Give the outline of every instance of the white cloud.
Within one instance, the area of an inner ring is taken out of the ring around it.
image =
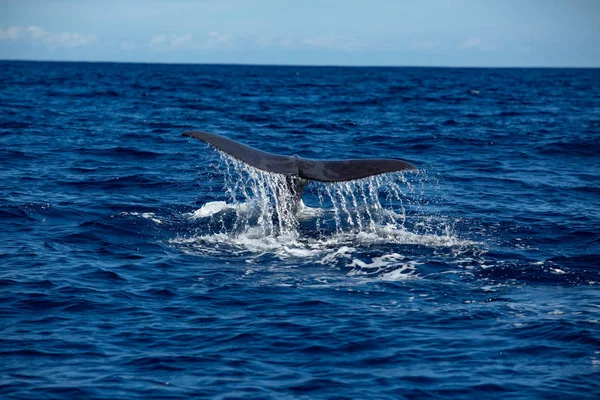
[[[352,38],[331,36],[321,36],[317,37],[311,37],[303,39],[301,44],[311,47],[334,50],[341,50],[350,51],[359,49],[362,47],[361,43],[357,40]]]
[[[236,37],[225,33],[210,31],[204,35],[198,36],[191,33],[177,34],[160,34],[153,37],[150,41],[150,46],[158,50],[177,49],[193,49],[201,51],[227,50],[240,46],[253,45],[261,49],[286,49],[313,48],[327,50],[340,50],[349,52],[364,49],[365,45],[357,39],[339,36],[319,36],[299,38],[286,36],[268,35],[249,37]]]
[[[0,29],[0,40],[17,40],[22,34],[24,30],[22,27],[14,26],[13,27],[9,27],[5,29],[1,28]]]
[[[172,46],[174,47],[183,48],[190,48],[197,47],[198,45],[194,39],[193,35],[189,32],[179,36],[173,36],[170,41]]]
[[[262,49],[272,48],[276,48],[293,49],[297,47],[297,44],[295,40],[289,37],[285,37],[270,35],[260,36],[254,39],[253,42],[256,46]]]
[[[296,45],[295,41],[291,38],[281,38],[277,40],[277,45],[283,48],[290,49],[292,49],[296,47]]]
[[[123,50],[132,50],[136,48],[136,46],[135,44],[131,42],[126,40],[122,40],[120,43],[120,48]]]
[[[491,50],[495,47],[494,46],[488,43],[477,37],[473,37],[468,39],[464,42],[459,45],[458,48],[464,50],[475,50],[486,51]]]
[[[64,47],[79,47],[85,45],[96,43],[96,34],[90,34],[87,35],[75,32],[65,32],[55,33],[47,31],[43,28],[38,26],[21,27],[23,26],[14,26],[6,29],[0,29],[0,40],[8,40],[15,41],[21,39],[28,40],[34,43],[41,43],[46,45],[51,48]]]
[[[151,41],[151,46],[159,48],[173,47],[174,48],[197,48],[201,45],[195,40],[193,35],[189,32],[181,35],[168,35],[162,34],[154,36]]]
[[[78,47],[94,43],[96,42],[96,35],[83,35],[79,33],[73,32],[63,32],[58,34],[51,34],[45,38],[45,41],[52,46],[63,47]]]
[[[254,44],[263,49],[272,46],[273,44],[277,39],[275,36],[268,35],[270,36],[261,36],[257,38],[254,40]]]
[[[209,36],[208,40],[204,43],[204,47],[208,49],[211,48],[224,48],[229,47],[233,44],[233,40],[230,35],[223,34],[216,32],[209,32],[208,36]]]
[[[196,49],[200,50],[205,49],[223,49],[232,47],[234,43],[233,38],[228,35],[215,32],[208,32],[205,39],[199,39],[189,32],[181,35],[167,35],[163,34],[157,35],[152,38],[150,43],[152,47],[165,49],[169,47],[177,49]]]
[[[49,37],[50,34],[44,29],[40,27],[35,26],[31,26],[26,29],[26,30],[30,35],[32,39],[37,40],[42,40],[45,38]]]
[[[167,43],[168,39],[166,35],[156,35],[158,36],[154,36],[151,41],[151,45],[156,46],[162,45],[166,43]]]

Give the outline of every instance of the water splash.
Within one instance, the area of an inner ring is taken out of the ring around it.
[[[183,251],[225,257],[241,257],[249,263],[261,262],[274,257],[281,262],[289,262],[295,266],[307,263],[346,266],[357,274],[379,273],[392,277],[413,275],[414,267],[408,260],[399,261],[398,250],[409,251],[411,246],[432,248],[431,254],[446,248],[451,250],[440,252],[458,254],[472,247],[473,243],[457,238],[447,218],[430,213],[423,187],[428,183],[426,173],[410,174],[395,173],[375,176],[355,181],[333,183],[311,182],[306,188],[302,201],[298,205],[295,194],[290,191],[285,175],[268,173],[248,166],[220,152],[219,162],[213,165],[221,172],[226,200],[208,202],[195,212],[187,214],[189,220],[194,221],[196,228],[192,235],[173,240]],[[368,267],[373,264],[379,268]]]
[[[380,175],[354,181],[331,183],[311,182],[306,189],[304,198],[309,206],[302,201],[298,207],[295,194],[291,191],[285,175],[268,173],[248,166],[220,152],[219,168],[224,174],[224,185],[227,201],[211,205],[206,205],[195,213],[195,217],[207,217],[228,209],[235,210],[235,219],[231,229],[221,229],[218,233],[228,233],[234,235],[246,234],[250,229],[265,238],[283,236],[297,238],[301,237],[301,222],[314,216],[313,228],[321,237],[333,234],[343,234],[380,233],[383,226],[402,227],[406,220],[407,208],[415,208],[419,202],[413,186],[402,173]],[[410,203],[410,198],[417,198],[414,203]]]
[[[224,184],[225,192],[236,211],[236,218],[231,234],[238,234],[246,232],[250,229],[258,231],[261,237],[288,236],[298,237],[298,220],[295,214],[296,201],[294,193],[289,188],[285,175],[279,174],[271,174],[248,166],[220,152],[225,174]]]

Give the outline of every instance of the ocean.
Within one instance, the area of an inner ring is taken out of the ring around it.
[[[503,69],[130,64],[1,61],[0,70],[0,397],[7,399],[124,398],[306,399],[599,398],[600,390],[600,69]],[[297,214],[284,210],[282,176],[256,170],[180,133],[194,129],[215,133],[267,152],[318,159],[401,158],[420,168],[348,182],[308,184]]]

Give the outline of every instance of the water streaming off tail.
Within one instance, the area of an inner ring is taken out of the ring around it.
[[[224,257],[242,258],[249,263],[263,263],[272,258],[293,266],[308,264],[326,264],[350,268],[353,275],[374,274],[381,278],[400,279],[413,278],[417,263],[412,255],[458,254],[473,248],[473,243],[458,239],[447,221],[430,208],[423,189],[429,184],[424,173],[391,173],[353,181],[334,183],[311,182],[306,186],[300,204],[297,195],[290,187],[285,175],[268,173],[248,166],[220,152],[215,168],[219,173],[214,178],[223,182],[223,200],[208,202],[188,216],[196,225],[190,236],[177,238],[174,242],[186,251]]]
[[[332,183],[311,181],[305,190],[302,202],[298,204],[297,195],[286,179],[285,175],[268,173],[248,166],[224,154],[221,154],[219,166],[224,172],[224,185],[227,201],[235,211],[235,220],[230,233],[238,234],[252,229],[262,237],[290,236],[297,237],[301,234],[301,226],[307,226],[306,220],[311,219],[315,229],[321,236],[330,234],[361,233],[376,234],[385,226],[402,227],[406,220],[407,208],[414,208],[415,204],[411,203],[410,198],[416,198],[414,187],[402,173],[395,173],[375,176],[355,181]]]

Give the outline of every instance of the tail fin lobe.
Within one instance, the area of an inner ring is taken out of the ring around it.
[[[267,172],[298,176],[300,178],[325,182],[339,182],[360,179],[375,175],[404,170],[418,170],[415,166],[406,161],[398,159],[360,159],[338,160],[322,160],[304,159],[297,156],[284,156],[262,151],[218,135],[197,131],[192,131],[181,134],[185,136],[195,138],[208,144],[253,167]]]

